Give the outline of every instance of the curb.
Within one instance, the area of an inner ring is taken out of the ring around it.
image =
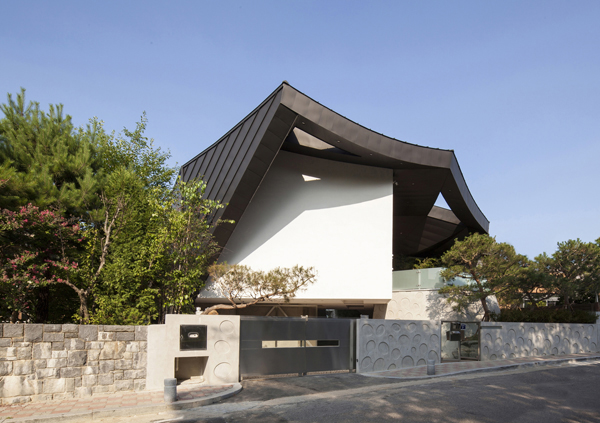
[[[80,421],[85,420],[89,421],[103,418],[120,417],[149,414],[195,408],[212,404],[235,395],[243,389],[241,383],[234,383],[232,387],[226,391],[199,399],[180,401],[170,404],[147,405],[109,409],[105,409],[85,412],[75,412],[59,414],[43,417],[28,417],[5,420],[0,419],[0,422],[13,422],[42,423]]]
[[[386,370],[379,372],[359,373],[364,376],[377,378],[396,379],[407,381],[432,379],[468,373],[489,372],[530,367],[574,363],[583,361],[600,360],[600,355],[595,356],[573,358],[547,360],[536,360],[528,362],[513,364],[509,364],[498,366],[487,367],[475,369],[467,369],[454,372],[435,375],[405,377],[397,376],[388,376],[376,373],[388,372]]]

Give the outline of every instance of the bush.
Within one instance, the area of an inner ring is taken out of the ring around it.
[[[553,309],[544,307],[535,309],[502,309],[499,315],[497,314],[492,317],[492,320],[499,322],[523,322],[546,323],[596,323],[597,317],[596,313],[591,311],[579,310],[572,311],[564,309]]]

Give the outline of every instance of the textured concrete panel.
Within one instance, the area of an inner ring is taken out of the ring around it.
[[[426,365],[428,359],[434,359],[436,363],[440,361],[440,323],[435,321],[410,320],[376,320],[362,319],[357,322],[357,373],[366,372],[390,370],[398,368]]]
[[[591,352],[600,352],[600,346],[598,334],[598,324],[560,324],[538,323],[514,323],[498,322],[496,323],[482,323],[481,330],[481,360],[491,360],[532,356],[560,355]]]

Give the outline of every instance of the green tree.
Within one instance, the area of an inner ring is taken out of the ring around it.
[[[25,90],[21,89],[15,100],[8,93],[8,102],[0,106],[4,116],[0,121],[0,178],[5,184],[0,194],[0,207],[15,210],[29,203],[43,209],[52,208],[66,213],[71,216],[80,216],[97,202],[99,161],[96,152],[96,137],[102,129],[98,122],[93,121],[86,129],[75,129],[69,115],[63,116],[63,105],[49,105],[49,112],[42,111],[36,102],[25,103]]]
[[[274,299],[280,299],[287,302],[299,292],[303,290],[316,281],[316,271],[313,267],[306,268],[297,265],[291,268],[276,268],[266,272],[253,270],[247,266],[241,265],[230,265],[226,263],[212,264],[209,268],[209,273],[212,279],[212,283],[209,291],[227,300],[230,304],[216,304],[204,310],[203,314],[211,314],[220,309],[242,309],[261,302],[270,301]]]
[[[505,243],[498,243],[494,238],[487,235],[474,233],[461,241],[457,240],[453,246],[441,257],[442,264],[445,268],[440,274],[447,282],[457,277],[462,277],[470,281],[469,285],[459,286],[446,286],[440,289],[440,293],[446,295],[456,311],[464,311],[469,305],[479,302],[484,312],[483,321],[490,321],[491,313],[486,299],[494,294],[501,301],[503,296],[508,296],[515,284],[515,280],[529,264],[526,257],[516,253],[512,245]]]
[[[555,293],[563,298],[565,308],[573,310],[571,304],[575,301],[584,301],[588,298],[595,296],[600,289],[600,240],[588,243],[577,239],[558,243],[556,252],[550,257],[544,253],[538,256],[536,260],[543,269],[545,273],[553,279],[553,289]]]

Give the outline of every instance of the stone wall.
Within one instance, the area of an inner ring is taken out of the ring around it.
[[[146,369],[147,326],[76,325],[72,324],[57,325],[53,324],[0,324],[0,398],[2,405],[23,402],[90,396],[94,394],[118,391],[145,390]]]
[[[432,321],[381,320],[362,319],[357,321],[357,373],[389,370],[400,368],[427,365],[427,359],[433,359],[439,363],[440,359],[440,322]]]
[[[481,323],[481,360],[491,360],[532,356],[561,355],[594,352],[600,352],[600,344],[598,340],[598,324],[568,324],[546,323],[518,323],[499,322],[495,323]]]

